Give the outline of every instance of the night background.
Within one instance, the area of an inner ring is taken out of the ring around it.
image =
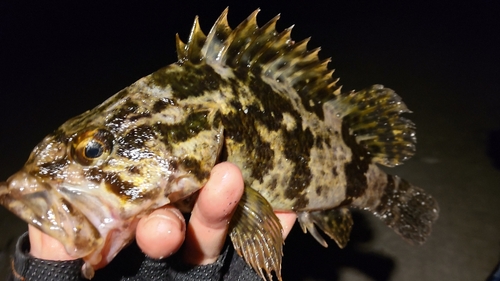
[[[298,225],[286,241],[283,269],[284,280],[378,280],[486,280],[500,261],[500,38],[500,1],[444,1],[443,2],[397,1],[254,1],[242,4],[237,1],[204,2],[186,1],[117,1],[115,5],[84,1],[24,4],[13,1],[0,1],[0,181],[5,180],[22,166],[34,146],[46,135],[70,118],[92,108],[123,88],[162,67],[176,61],[175,33],[186,42],[195,15],[199,16],[202,29],[207,33],[225,7],[229,6],[229,24],[234,28],[257,8],[262,8],[257,20],[261,26],[280,12],[278,32],[295,23],[292,37],[296,42],[312,35],[309,48],[322,47],[320,58],[332,57],[331,64],[345,91],[364,88],[373,84],[382,84],[395,90],[414,113],[406,116],[417,124],[417,154],[404,165],[390,171],[423,188],[437,199],[441,209],[440,216],[427,243],[422,246],[410,246],[370,214],[361,211],[354,214],[354,227],[350,243],[344,250],[339,250],[332,240],[328,249],[324,249],[309,235],[302,234]],[[0,276],[4,276],[9,263],[9,254],[18,236],[27,229],[25,224],[0,207]],[[120,259],[113,266],[122,266]]]

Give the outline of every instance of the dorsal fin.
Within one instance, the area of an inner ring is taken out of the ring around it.
[[[201,51],[206,41],[206,35],[202,31],[199,24],[198,18],[196,15],[194,22],[187,44],[184,44],[180,39],[177,33],[176,41],[178,57],[179,61],[189,60],[194,63],[201,61],[205,57]]]
[[[344,93],[335,100],[328,102],[328,106],[332,106],[331,110],[336,113],[349,126],[350,134],[356,138],[356,142],[365,148],[375,162],[388,166],[394,166],[400,164],[414,155],[416,142],[415,131],[415,126],[413,122],[401,116],[401,114],[411,112],[406,106],[399,96],[391,89],[385,88],[381,85],[374,85],[369,88],[356,92]]]
[[[279,15],[275,17],[262,27],[258,27],[256,18],[259,10],[255,11],[233,30],[229,26],[227,20],[228,9],[226,8],[217,20],[207,36],[201,31],[197,16],[187,43],[185,44],[176,36],[179,63],[189,62],[193,64],[206,63],[210,65],[218,65],[229,66],[234,70],[262,75],[277,82],[286,84],[294,88],[300,96],[303,105],[307,110],[316,112],[319,118],[323,118],[323,112],[322,107],[324,103],[340,94],[340,88],[337,84],[338,79],[332,79],[333,70],[329,70],[327,66],[330,59],[320,61],[318,57],[319,48],[311,50],[307,49],[308,38],[297,43],[290,36],[293,26],[279,33],[275,28]]]

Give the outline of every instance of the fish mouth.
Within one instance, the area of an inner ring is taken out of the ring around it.
[[[76,208],[57,192],[57,188],[37,177],[32,175],[23,169],[12,176],[5,182],[0,182],[0,204],[15,214],[26,222],[34,226],[50,236],[60,241],[65,247],[68,254],[76,258],[80,258],[85,256],[92,252],[102,244],[102,239],[100,234],[91,222]]]

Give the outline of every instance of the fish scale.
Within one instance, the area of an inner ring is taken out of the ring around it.
[[[246,189],[230,223],[229,235],[236,250],[262,278],[271,280],[273,272],[281,281],[282,227],[273,211],[296,212],[302,229],[310,233],[323,247],[328,245],[318,228],[342,247],[347,244],[353,222],[349,208],[369,210],[410,243],[421,244],[426,240],[438,215],[438,206],[435,200],[421,189],[396,176],[386,174],[376,165],[395,166],[415,154],[415,124],[400,115],[410,112],[395,91],[376,84],[360,91],[342,92],[328,65],[330,59],[318,60],[319,49],[307,50],[308,39],[296,43],[290,38],[292,27],[278,33],[275,28],[279,15],[260,28],[257,24],[257,10],[233,30],[228,25],[226,8],[207,35],[203,33],[196,17],[187,44],[176,38],[178,61],[142,78],[93,109],[69,120],[37,145],[23,168],[0,185],[0,203],[26,221],[62,242],[70,256],[86,260],[81,272],[90,279],[99,264],[108,263],[133,237],[137,219],[166,204],[174,204],[187,212],[193,202],[191,195],[204,186],[214,165],[221,161],[230,161],[241,169]]]

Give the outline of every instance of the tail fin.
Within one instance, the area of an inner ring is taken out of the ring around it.
[[[428,194],[423,190],[396,176],[386,174],[373,164],[368,174],[368,190],[363,197],[359,198],[353,203],[357,206],[363,208],[372,212],[407,241],[411,244],[423,244],[431,232],[432,224],[438,219],[439,208],[437,202]]]
[[[388,182],[379,204],[374,210],[376,215],[384,221],[387,225],[393,229],[406,240],[411,243],[420,244],[424,243],[426,239],[430,234],[432,225],[437,219],[439,210],[437,203],[433,198],[420,188],[412,185],[407,181],[396,176],[388,175]]]

